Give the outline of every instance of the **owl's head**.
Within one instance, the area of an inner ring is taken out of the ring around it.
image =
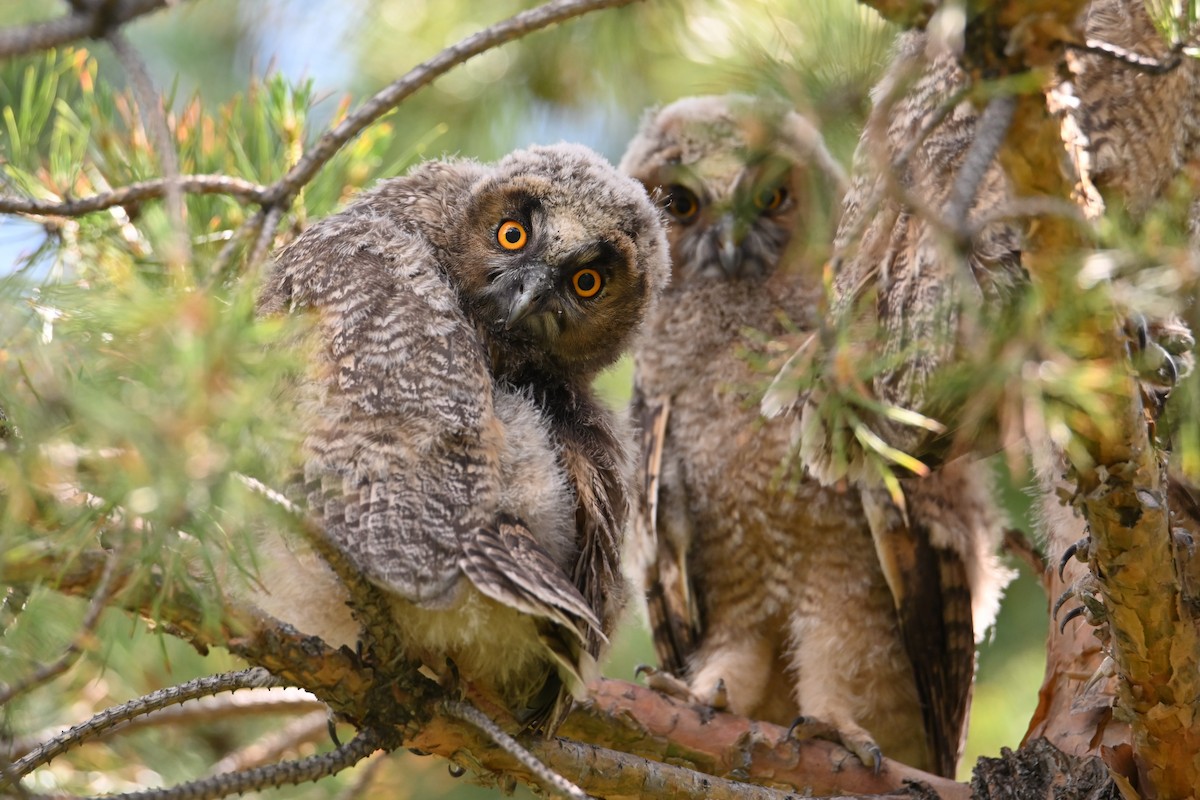
[[[670,223],[668,233],[674,270],[672,281],[681,286],[698,279],[739,279],[763,277],[780,265],[798,226],[808,220],[809,203],[830,201],[836,192],[817,192],[816,187],[840,187],[845,179],[841,168],[825,149],[821,136],[806,119],[782,106],[740,95],[690,97],[648,113],[621,162],[620,170],[640,180],[666,210]]]
[[[527,367],[568,370],[574,376],[587,376],[612,363],[627,347],[670,275],[662,215],[639,183],[619,173],[599,155],[582,146],[561,144],[516,151],[499,162],[472,186],[463,210],[458,249],[467,268],[458,280],[462,293],[487,333],[498,361],[515,370]]]

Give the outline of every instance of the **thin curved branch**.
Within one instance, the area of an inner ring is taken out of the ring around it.
[[[7,787],[37,767],[105,732],[120,724],[155,711],[195,699],[244,688],[259,688],[283,685],[280,681],[262,668],[255,667],[250,669],[201,678],[157,691],[103,711],[86,721],[69,729],[17,760],[0,774],[0,789]]]
[[[0,213],[42,216],[74,217],[105,210],[114,207],[164,197],[168,190],[168,178],[160,178],[134,183],[109,191],[87,197],[61,201],[51,201],[0,194]],[[182,192],[193,194],[224,194],[255,202],[261,202],[267,190],[264,186],[232,176],[209,174],[179,175],[178,186]]]
[[[49,21],[0,29],[0,58],[38,51],[67,44],[83,38],[103,38],[129,21],[177,3],[181,0],[118,0],[112,3],[102,0],[88,5],[77,3],[72,14]]]
[[[117,733],[121,735],[148,728],[195,725],[246,718],[260,718],[265,715],[292,716],[308,715],[317,710],[327,714],[328,706],[300,687],[280,687],[271,688],[241,688],[235,694],[206,696],[190,699],[185,704],[165,707],[144,715],[135,717],[88,737],[90,741],[105,741]],[[59,727],[24,735],[7,743],[7,758],[14,759],[22,756],[66,731]],[[241,764],[231,768],[241,768],[249,764]]]
[[[273,234],[279,218],[302,189],[338,151],[370,125],[410,96],[456,66],[479,54],[549,26],[598,10],[628,5],[639,0],[553,0],[546,4],[530,9],[467,37],[419,65],[377,93],[318,140],[283,177],[270,186],[259,201],[263,208],[244,222],[217,258],[211,273],[218,279],[226,277],[233,268],[237,242],[252,241],[248,264],[252,271],[265,257],[264,243],[270,243],[265,237]],[[272,209],[280,209],[273,219],[266,216]]]
[[[64,672],[77,661],[84,651],[85,642],[92,637],[101,613],[107,607],[113,593],[116,568],[118,561],[118,552],[113,552],[108,556],[94,594],[91,599],[80,630],[62,655],[54,661],[36,670],[32,675],[9,686],[0,685],[0,706],[3,706],[16,697],[51,680]]]
[[[369,729],[360,732],[354,739],[330,752],[302,759],[219,775],[168,788],[108,795],[109,800],[212,800],[259,789],[311,782],[335,774],[356,764],[380,749],[388,750],[396,748],[399,743],[382,736],[377,732]]]
[[[221,249],[210,270],[210,275],[217,280],[232,274],[238,249],[244,242],[249,241],[256,243],[265,221],[266,216],[265,211],[261,208],[244,220],[241,226],[231,232],[230,236]]]
[[[329,739],[332,724],[328,708],[319,703],[320,708],[290,721],[280,728],[269,731],[248,744],[222,757],[209,771],[210,775],[234,772],[278,762],[288,754],[295,754],[302,745],[309,743],[315,744]]]
[[[321,138],[282,179],[271,187],[265,201],[269,204],[288,204],[329,159],[373,122],[411,95],[454,67],[486,51],[551,25],[598,10],[628,5],[636,0],[554,0],[548,3],[523,12],[474,34],[447,48],[380,91]]]
[[[266,260],[277,229],[282,219],[284,211],[284,205],[269,205],[261,225],[256,234],[247,262],[247,270],[253,274]]]
[[[442,710],[450,716],[473,726],[486,735],[495,744],[524,766],[538,781],[545,789],[575,800],[588,800],[588,794],[539,761],[513,738],[504,731],[492,720],[468,702],[458,701],[448,701],[442,705]]]
[[[978,118],[975,136],[956,174],[952,190],[944,212],[946,223],[955,235],[964,241],[969,233],[967,223],[968,214],[975,202],[979,188],[1007,134],[1017,105],[1014,95],[1001,95],[991,99]]]

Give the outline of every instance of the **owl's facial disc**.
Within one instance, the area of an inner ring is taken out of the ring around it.
[[[661,180],[659,192],[672,223],[676,265],[688,265],[681,279],[694,277],[729,280],[764,277],[776,263],[789,238],[793,204],[786,181],[774,174],[763,175],[759,170],[744,170],[738,179],[724,183],[703,180],[686,167],[674,167]]]

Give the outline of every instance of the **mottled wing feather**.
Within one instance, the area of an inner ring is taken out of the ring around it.
[[[523,523],[510,517],[502,516],[496,525],[478,529],[473,536],[464,539],[461,566],[464,573],[482,593],[506,605],[531,615],[551,620],[572,632],[583,643],[591,631],[603,637],[600,621],[576,588],[565,576]]]
[[[488,523],[499,474],[494,445],[486,439],[493,431],[491,379],[476,335],[459,308],[454,292],[420,233],[385,215],[343,213],[318,222],[282,253],[260,301],[262,311],[316,310],[320,325],[309,409],[316,409],[306,444],[310,454],[305,470],[309,508],[330,538],[366,576],[391,591],[428,608],[452,603],[459,580],[460,539]]]
[[[548,735],[557,728],[570,710],[573,700],[586,697],[587,683],[599,675],[594,658],[586,650],[590,636],[600,636],[600,622],[581,596],[522,522],[502,514],[496,525],[479,529],[463,542],[462,571],[480,592],[504,605],[518,610],[538,620],[538,637],[558,667],[529,707],[517,713],[525,729]]]
[[[588,652],[595,655],[615,627],[624,603],[621,558],[630,499],[626,478],[626,449],[612,425],[610,413],[593,399],[568,389],[560,395],[546,398],[545,407],[553,416],[553,424],[561,446],[562,459],[569,485],[574,489],[576,500],[576,536],[579,552],[571,577],[579,592],[601,621],[601,628],[589,631]]]
[[[994,161],[981,177],[966,221],[976,229],[965,254],[949,246],[940,228],[898,193],[919,199],[922,208],[942,211],[950,204],[957,174],[975,138],[979,112],[960,94],[969,81],[949,51],[927,63],[924,33],[908,32],[898,39],[896,58],[874,93],[880,100],[858,146],[854,183],[846,197],[834,246],[831,312],[885,368],[873,376],[870,387],[877,400],[944,420],[960,413],[961,397],[939,398],[935,376],[960,353],[964,307],[976,315],[999,308],[1026,279],[1021,260],[1021,230],[1008,219],[981,224],[979,219],[1009,201],[1010,190],[1000,165]],[[871,475],[865,453],[852,441],[846,467],[832,450],[845,440],[813,422],[806,430],[803,458],[814,475],[828,485],[848,475],[855,482]],[[868,426],[891,446],[928,461],[941,456],[948,442],[923,429],[880,414],[866,414]]]
[[[863,501],[881,566],[895,602],[902,638],[911,663],[920,699],[933,772],[953,779],[963,744],[974,673],[974,642],[971,599],[965,562],[956,551],[932,545],[929,531],[908,515],[883,490],[863,491]]]
[[[632,408],[640,425],[641,443],[638,505],[632,527],[639,552],[643,554],[643,588],[653,641],[660,667],[677,676],[685,675],[689,658],[695,650],[700,635],[687,566],[688,552],[678,552],[675,540],[660,531],[660,500],[669,487],[663,487],[663,457],[672,400],[667,394],[646,399],[636,388]]]

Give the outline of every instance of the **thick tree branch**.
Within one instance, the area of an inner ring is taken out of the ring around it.
[[[1171,545],[1163,466],[1155,449],[1122,330],[1101,320],[1075,339],[1087,348],[1076,357],[1107,369],[1113,377],[1102,422],[1080,413],[1073,424],[1075,447],[1069,451],[1079,506],[1089,525],[1092,539],[1091,564],[1107,613],[1110,651],[1118,672],[1118,714],[1131,722],[1135,758],[1143,788],[1159,797],[1191,797],[1200,776],[1200,735],[1192,723],[1200,696],[1200,642],[1183,606]],[[1013,66],[1011,49],[971,53],[980,66],[1005,74],[1003,67],[1032,70],[1041,77],[1044,92],[1024,95],[1018,103],[1011,133],[1001,155],[1016,195],[1070,198],[1077,182],[1090,183],[1088,175],[1070,176],[1063,166],[1086,167],[1086,161],[1067,158],[1063,135],[1071,112],[1051,113],[1047,100],[1070,90],[1061,83],[1063,50],[1053,23],[1073,26],[1082,3],[1059,2],[1047,10],[1053,13],[1026,29],[1019,65]],[[1035,282],[1044,287],[1062,285],[1056,275],[1084,243],[1068,221],[1050,216],[1029,229],[1024,264]],[[990,41],[1009,43],[1007,33],[1024,20],[1013,4],[998,4]],[[1131,69],[1128,65],[1108,60],[1094,68]],[[1061,551],[1065,543],[1058,542],[1051,549]],[[1098,748],[1099,736],[1090,740]]]
[[[794,786],[795,790],[837,795],[874,795],[904,790],[909,781],[921,782],[945,800],[966,800],[968,787],[887,760],[880,775],[875,775],[834,743],[820,740],[788,740],[784,728],[690,707],[648,689],[619,681],[603,680],[593,684],[593,700],[573,712],[561,732],[582,742],[550,741],[527,737],[520,741],[539,761],[591,791],[609,796],[639,796],[646,785],[667,787],[679,797],[781,798],[785,795],[762,787]],[[365,663],[346,650],[334,651],[319,641],[226,602],[220,625],[204,625],[196,609],[214,600],[199,595],[199,586],[173,583],[164,603],[159,600],[163,588],[152,582],[144,587],[128,586],[117,601],[135,614],[155,611],[160,622],[198,647],[222,646],[273,673],[279,681],[310,690],[355,725],[396,732],[405,745],[447,757],[484,774],[499,773],[538,786],[543,780],[475,727],[443,713],[441,689],[406,671],[411,668],[400,662],[390,673]],[[22,586],[52,581],[65,594],[87,595],[99,579],[104,554],[91,552],[64,573],[61,561],[48,555],[0,567],[0,581]],[[508,715],[473,694],[470,700],[493,719],[504,720]]]
[[[732,775],[764,785],[788,785],[820,795],[870,795],[901,791],[911,781],[927,784],[942,798],[962,800],[970,796],[966,785],[935,776],[885,758],[881,773],[876,775],[835,743],[817,739],[789,740],[785,728],[724,713],[717,714],[679,701],[644,687],[615,680],[601,680],[591,684],[592,700],[573,712],[561,730],[563,735],[656,760],[690,764],[695,769],[713,775]]]

